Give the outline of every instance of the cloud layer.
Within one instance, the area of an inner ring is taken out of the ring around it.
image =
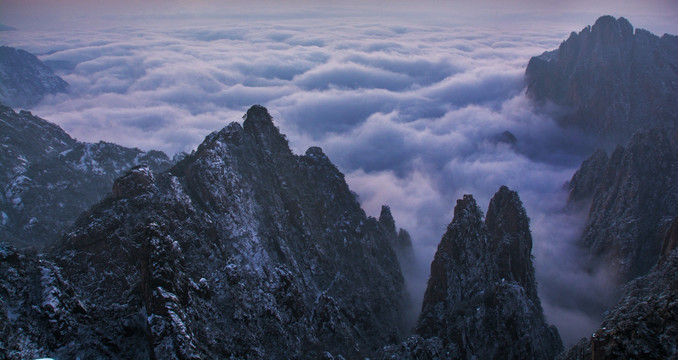
[[[416,274],[407,274],[411,289],[421,299],[435,249],[451,217],[455,200],[468,192],[484,205],[503,183],[519,192],[533,223],[535,264],[547,318],[558,325],[569,344],[597,326],[595,296],[607,296],[604,274],[587,274],[579,268],[574,243],[582,217],[563,212],[566,195],[562,187],[595,144],[580,135],[558,129],[548,117],[536,113],[524,95],[523,73],[530,56],[555,48],[571,32],[595,21],[595,14],[582,23],[535,23],[533,19],[496,23],[414,21],[405,17],[379,18],[367,16],[347,17],[324,13],[315,17],[292,15],[281,18],[230,15],[225,17],[195,17],[179,21],[176,17],[105,22],[83,29],[19,31],[4,34],[3,42],[37,54],[71,84],[71,93],[48,97],[32,112],[58,124],[81,141],[106,140],[133,147],[162,150],[170,154],[194,149],[208,133],[239,119],[249,105],[266,105],[298,154],[313,145],[320,145],[345,174],[351,188],[358,193],[367,213],[376,217],[382,204],[390,205],[397,224],[411,232],[420,264]]]

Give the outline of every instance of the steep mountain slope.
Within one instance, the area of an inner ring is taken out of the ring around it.
[[[674,359],[678,357],[678,252],[676,248],[678,236],[678,218],[675,218],[665,236],[663,255],[658,263],[650,273],[631,282],[625,287],[623,299],[608,312],[601,326],[590,339],[584,339],[575,346],[559,357],[563,359]]]
[[[403,331],[400,322],[408,301],[394,249],[391,230],[363,213],[341,174],[319,148],[310,148],[303,156],[294,156],[264,107],[255,106],[248,110],[243,126],[235,123],[209,135],[196,151],[166,173],[155,174],[147,167],[136,167],[114,182],[112,194],[83,215],[55,249],[54,265],[65,284],[75,292],[67,299],[82,304],[83,312],[67,310],[59,312],[76,326],[68,328],[51,343],[41,340],[49,337],[33,326],[28,343],[46,350],[40,354],[66,358],[85,357],[123,357],[127,354],[153,358],[330,358],[339,354],[349,358],[366,358],[382,345],[400,340]],[[20,314],[14,323],[23,321]]]
[[[473,197],[469,195],[458,201],[454,211],[454,217],[440,243],[431,267],[431,274],[423,301],[422,311],[416,330],[416,335],[400,345],[385,348],[383,358],[442,359],[551,359],[562,350],[562,344],[556,328],[546,325],[537,292],[531,256],[532,240],[527,216],[517,193],[502,186],[492,199],[485,220]]]
[[[142,163],[146,164],[154,170],[168,169],[170,161],[165,154],[157,151],[142,152],[138,149],[132,149],[113,144],[101,142],[96,144],[81,143],[73,139],[59,127],[24,111],[17,114],[9,108],[0,105],[0,131],[3,135],[3,143],[0,148],[0,171],[2,175],[0,179],[0,241],[8,241],[19,247],[34,246],[39,248],[52,243],[64,228],[72,225],[79,214],[104,197],[110,190],[114,179],[120,176],[133,166]]]
[[[0,46],[0,102],[15,108],[28,108],[38,103],[45,95],[64,92],[68,89],[68,84],[37,58],[33,55],[23,50],[5,46]]]
[[[570,191],[570,202],[591,202],[586,225],[581,238],[581,245],[593,256],[592,264],[603,264],[611,268],[617,275],[619,283],[623,283],[647,272],[657,262],[661,249],[663,235],[672,219],[678,214],[678,132],[671,129],[655,129],[636,133],[626,147],[618,146],[609,158],[601,150],[585,161],[569,183]]]
[[[565,113],[557,118],[562,125],[579,127],[589,133],[617,143],[627,141],[635,131],[661,125],[678,126],[678,104],[675,100],[678,96],[678,37],[665,34],[660,38],[643,29],[636,29],[624,18],[616,19],[610,16],[601,16],[593,26],[584,28],[580,33],[574,33],[555,50],[532,58],[526,70],[527,94],[540,103],[549,101],[565,108]]]

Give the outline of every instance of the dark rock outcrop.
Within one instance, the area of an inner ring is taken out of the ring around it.
[[[293,155],[265,108],[256,105],[248,111],[243,126],[235,123],[209,135],[197,150],[167,172],[157,174],[144,167],[136,167],[115,182],[113,194],[87,211],[49,256],[66,284],[76,290],[73,295],[87,310],[86,320],[67,312],[77,325],[51,344],[43,341],[40,333],[29,339],[27,347],[45,350],[41,354],[62,358],[105,357],[134,353],[146,358],[306,358],[367,358],[385,344],[399,342],[404,332],[400,322],[407,307],[407,296],[395,252],[392,247],[394,233],[362,211],[341,174],[319,148],[311,148],[302,156]]]
[[[678,246],[678,216],[672,220],[665,234],[660,257],[659,262],[660,265],[664,263],[671,255],[671,254]]]
[[[49,94],[54,94],[66,91],[68,87],[67,83],[53,72],[49,67],[44,64],[35,56],[23,50],[5,46],[0,46],[0,102],[15,108],[27,108],[36,104],[45,96]]]
[[[590,157],[584,161],[568,183],[569,192],[568,203],[575,204],[581,202],[586,202],[587,207],[597,187],[603,182],[605,171],[609,162],[608,154],[603,149],[597,149]]]
[[[44,256],[23,252],[6,243],[0,242],[0,271],[3,275],[0,279],[0,340],[0,359],[23,359],[42,358],[51,353],[50,349],[57,345],[77,341],[93,349],[105,348],[106,328],[81,328],[80,324],[87,323],[90,319],[88,310],[75,294],[75,289],[66,281],[53,261]],[[143,352],[130,352],[114,353],[115,349],[108,349],[107,357],[129,357],[144,356]],[[92,334],[86,334],[86,330],[95,330],[98,335],[102,337],[103,341],[92,341]],[[97,352],[83,352],[85,358]],[[139,338],[143,338],[143,333],[136,333]],[[143,318],[136,318],[143,323]]]
[[[618,146],[608,160],[602,152],[598,152],[585,162],[569,183],[571,200],[590,199],[591,203],[587,221],[580,243],[591,255],[593,264],[603,264],[610,267],[617,275],[619,283],[623,283],[637,276],[647,273],[658,260],[661,250],[663,237],[668,225],[678,212],[678,132],[670,129],[654,129],[637,133],[626,147]]]
[[[592,27],[588,26],[578,33],[573,32],[557,49],[532,58],[526,68],[527,95],[539,102],[552,102],[564,108],[565,112],[556,117],[561,125],[578,127],[589,133],[614,143],[622,143],[628,140],[635,131],[656,126],[678,126],[678,104],[675,100],[678,96],[678,37],[665,34],[661,38],[643,29],[636,29],[624,18],[616,19],[610,16],[601,16]]]
[[[109,143],[101,142],[95,144],[78,142],[57,126],[24,111],[17,114],[10,108],[0,106],[0,131],[3,135],[3,144],[0,148],[0,174],[0,241],[7,241],[18,247],[33,247],[40,248],[52,244],[66,228],[72,226],[79,215],[110,192],[114,180],[135,165],[144,164],[156,172],[170,167],[171,161],[164,153],[157,151],[146,152]]]
[[[532,240],[527,216],[517,193],[502,186],[492,199],[484,222],[482,213],[472,196],[466,195],[458,201],[454,211],[454,217],[440,243],[431,267],[431,274],[425,294],[422,309],[415,336],[400,345],[386,348],[384,358],[449,359],[502,359],[507,358],[552,359],[562,350],[562,344],[556,328],[546,324],[537,291],[531,256]]]

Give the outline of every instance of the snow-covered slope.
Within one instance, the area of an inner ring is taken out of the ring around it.
[[[0,147],[0,224],[0,241],[8,241],[16,246],[41,248],[52,244],[65,228],[72,225],[79,214],[101,199],[110,191],[114,179],[120,176],[133,166],[143,163],[155,170],[167,169],[171,163],[165,154],[157,151],[144,152],[138,149],[127,148],[114,144],[101,142],[94,144],[78,142],[57,126],[24,111],[17,113],[11,109],[0,105],[0,131],[3,141]]]

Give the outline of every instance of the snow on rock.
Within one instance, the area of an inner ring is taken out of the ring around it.
[[[0,240],[12,242],[15,246],[40,248],[52,244],[61,234],[64,229],[72,225],[79,215],[110,192],[114,179],[123,175],[133,166],[143,164],[153,171],[166,170],[171,164],[166,155],[157,151],[144,152],[138,149],[132,149],[109,143],[102,142],[89,144],[77,142],[57,126],[23,111],[18,114],[11,109],[0,105],[0,133],[5,146],[0,148],[0,192],[4,192],[5,201],[0,202],[0,208],[7,216],[7,220],[0,230]]]

